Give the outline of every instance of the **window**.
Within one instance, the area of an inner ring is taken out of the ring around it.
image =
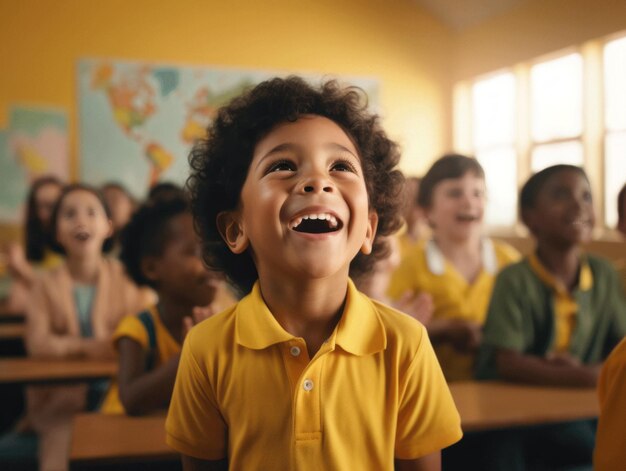
[[[597,210],[604,210],[603,218],[598,212],[596,220],[598,226],[613,228],[617,221],[617,194],[626,182],[626,35],[622,37],[589,41],[551,58],[516,64],[508,71],[457,83],[454,90],[454,145],[459,151],[475,155],[485,168],[489,201],[486,220],[489,226],[513,226],[517,218],[517,190],[530,174],[552,165],[562,163],[582,166],[587,170],[594,192]]]
[[[583,165],[584,161],[581,139],[583,118],[582,109],[582,56],[576,53],[531,66],[530,72],[531,124],[531,136],[533,144],[531,159],[531,169],[537,171],[557,163],[566,163],[576,165]]]
[[[626,181],[626,37],[607,42],[604,51],[604,89],[605,125],[606,129],[605,140],[604,180],[605,214],[605,222],[608,227],[614,227],[617,222],[617,194]]]
[[[474,154],[485,170],[487,193],[487,205],[485,219],[489,226],[509,226],[515,223],[517,195],[509,190],[516,187],[517,175],[517,160],[514,146],[515,138],[515,103],[516,97],[514,73],[503,73],[493,77],[475,82],[472,88],[473,128],[473,142]]]

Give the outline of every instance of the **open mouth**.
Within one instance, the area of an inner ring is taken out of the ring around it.
[[[79,232],[74,235],[74,237],[75,239],[82,242],[87,241],[90,237],[90,235],[86,232]]]
[[[289,224],[289,228],[297,232],[315,234],[336,232],[341,229],[342,225],[341,221],[331,214],[325,213],[317,214],[306,215],[295,219]]]
[[[474,222],[479,220],[478,216],[467,214],[456,215],[456,219],[461,222]]]
[[[590,226],[591,224],[592,223],[588,220],[584,220],[579,219],[575,220],[571,220],[566,223],[576,226]]]

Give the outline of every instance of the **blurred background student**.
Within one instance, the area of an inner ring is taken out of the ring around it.
[[[52,212],[51,227],[56,248],[67,257],[61,265],[40,275],[34,282],[26,312],[26,346],[29,355],[45,358],[89,358],[100,359],[113,358],[114,352],[110,341],[112,334],[122,317],[130,312],[136,312],[145,307],[150,300],[149,294],[137,288],[125,274],[121,263],[102,254],[113,231],[109,210],[101,194],[95,189],[85,185],[75,184],[64,188]],[[27,416],[29,424],[39,437],[39,465],[41,471],[67,469],[72,414],[96,407],[104,390],[101,384],[82,384],[73,386],[32,386],[27,389]]]
[[[394,302],[411,295],[417,296],[424,292],[431,296],[434,307],[432,318],[426,325],[445,376],[448,381],[472,379],[475,355],[482,337],[482,328],[495,276],[502,267],[517,259],[519,255],[513,248],[485,237],[482,229],[486,195],[484,171],[476,159],[456,154],[450,154],[442,157],[435,162],[422,179],[419,188],[418,199],[432,232],[432,238],[420,242],[404,257],[391,279],[389,295]]]
[[[597,387],[600,406],[600,413],[598,421],[597,434],[593,463],[595,471],[611,471],[621,469],[626,461],[626,403],[626,337],[612,352],[603,365]]]
[[[387,293],[392,274],[398,267],[401,261],[401,254],[400,243],[397,235],[386,237],[389,252],[387,256],[377,261],[369,272],[356,279],[355,283],[358,289],[374,300],[378,301],[393,307],[413,317],[422,323],[427,324],[432,317],[433,311],[433,306],[432,297],[427,293],[423,292],[416,295],[408,291],[405,295],[394,301],[390,299]]]
[[[430,230],[423,209],[418,202],[418,197],[421,180],[421,178],[414,176],[410,176],[405,179],[404,194],[403,218],[406,224],[397,237],[399,248],[400,256],[404,257],[423,240],[430,236]]]
[[[621,236],[623,241],[624,247],[621,258],[615,261],[615,266],[621,279],[624,292],[626,293],[626,184],[624,184],[619,193],[617,199],[618,222],[616,228],[618,232]]]
[[[51,240],[50,225],[52,211],[64,185],[55,176],[43,176],[34,181],[29,191],[26,207],[26,218],[24,228],[24,247],[18,243],[8,244],[3,252],[0,252],[0,261],[5,275],[4,292],[0,297],[0,313],[16,315],[23,314],[26,307],[28,292],[35,277],[36,270],[52,268],[62,262],[62,257],[51,249]]]
[[[111,237],[113,246],[112,251],[116,256],[119,252],[119,238],[122,230],[130,219],[136,207],[136,201],[130,193],[122,184],[115,182],[108,182],[101,187],[101,191],[106,202],[110,210],[113,229],[113,234]]]
[[[521,218],[536,240],[536,249],[522,260],[504,269],[497,277],[484,329],[484,336],[478,362],[477,374],[480,379],[495,379],[541,385],[596,388],[602,362],[608,353],[626,334],[626,304],[617,275],[609,261],[584,252],[582,245],[590,241],[595,218],[591,188],[586,174],[581,168],[569,165],[554,165],[530,176],[520,192]],[[536,426],[510,436],[505,455],[510,462],[506,469],[568,469],[575,466],[591,466],[595,435],[595,421],[588,420]]]
[[[176,375],[183,339],[192,324],[230,306],[225,304],[220,305],[215,293],[224,289],[221,278],[205,266],[201,258],[199,241],[194,231],[192,218],[186,198],[177,197],[147,202],[138,209],[122,233],[122,247],[120,258],[127,272],[137,285],[151,287],[158,294],[158,302],[145,311],[123,318],[112,339],[119,354],[119,370],[116,384],[112,385],[103,404],[101,411],[105,413],[126,413],[130,415],[142,415],[157,409],[165,409],[169,403]]]

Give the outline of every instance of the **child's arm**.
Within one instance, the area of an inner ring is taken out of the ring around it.
[[[76,335],[55,333],[51,327],[53,306],[48,298],[52,295],[45,289],[43,281],[39,280],[34,284],[26,310],[26,329],[25,342],[29,355],[33,356],[65,358],[78,357],[105,359],[114,357],[114,351],[108,340],[94,339],[84,339]]]
[[[228,464],[227,460],[212,461],[208,460],[204,460],[196,458],[183,454],[182,457],[183,471],[228,471]]]
[[[451,343],[457,351],[468,352],[477,350],[480,345],[482,338],[482,329],[481,325],[475,322],[461,319],[445,318],[433,319],[426,325],[430,339],[434,344],[441,343]]]
[[[438,451],[414,460],[395,460],[395,471],[441,471],[441,452]]]
[[[140,343],[128,337],[121,337],[117,343],[119,355],[119,369],[118,378],[120,399],[127,414],[132,415],[143,415],[153,410],[166,407],[171,397],[179,361],[180,355],[176,355],[164,364],[150,371],[145,370],[145,352]]]
[[[432,296],[426,292],[422,292],[416,295],[408,290],[402,297],[395,302],[390,303],[394,308],[411,316],[426,326],[430,323],[434,312],[434,306]]]
[[[555,386],[584,387],[595,387],[598,380],[601,364],[591,365],[585,365],[569,355],[557,355],[545,358],[533,355],[525,354],[513,350],[497,348],[495,352],[498,375],[505,380],[535,384]]]
[[[32,266],[26,258],[23,247],[18,244],[11,244],[8,249],[6,254],[8,268],[11,275],[22,282],[29,288],[35,280],[35,272]]]

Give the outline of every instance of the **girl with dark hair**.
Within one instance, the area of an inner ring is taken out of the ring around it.
[[[26,329],[25,342],[29,356],[49,358],[112,358],[114,353],[110,338],[121,318],[130,312],[136,312],[151,303],[150,294],[139,289],[126,275],[120,262],[103,255],[105,245],[112,233],[110,213],[102,196],[97,190],[85,185],[75,184],[65,188],[52,212],[51,225],[55,249],[63,252],[67,258],[61,265],[38,276],[33,284],[26,312]],[[27,407],[29,423],[39,436],[39,458],[41,471],[66,469],[72,415],[98,404],[90,404],[89,398],[94,399],[104,388],[80,384],[72,386],[50,386],[27,389]]]
[[[51,250],[50,223],[52,210],[63,188],[62,182],[54,176],[43,176],[34,181],[29,191],[26,207],[26,218],[24,230],[24,247],[17,243],[9,244],[4,253],[0,253],[0,261],[4,261],[9,282],[5,298],[0,293],[0,313],[9,314],[23,314],[25,308],[28,291],[34,280],[36,269],[45,269],[57,266],[63,258]]]

